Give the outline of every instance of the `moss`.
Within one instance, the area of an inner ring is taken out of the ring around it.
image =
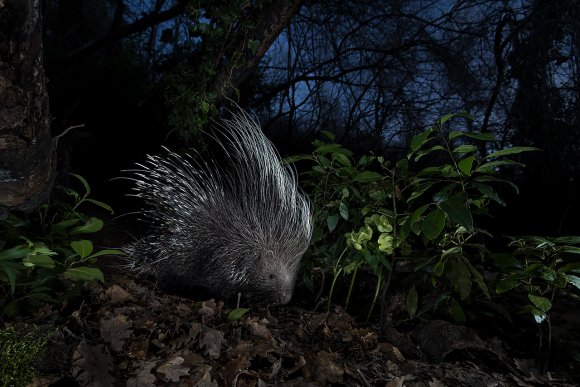
[[[0,367],[0,386],[25,386],[31,382],[35,374],[34,364],[42,355],[47,346],[48,340],[51,334],[46,332],[42,332],[38,326],[32,325],[20,325],[8,327],[0,331]]]

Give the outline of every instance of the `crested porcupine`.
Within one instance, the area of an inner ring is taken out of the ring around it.
[[[312,232],[310,206],[307,198],[298,188],[294,171],[282,163],[279,155],[254,119],[242,112],[220,122],[217,135],[211,136],[225,153],[227,169],[214,163],[198,163],[190,156],[183,157],[170,151],[164,157],[148,155],[145,163],[137,164],[138,168],[130,171],[135,184],[131,195],[142,198],[146,202],[145,219],[150,225],[149,234],[124,249],[133,259],[131,266],[140,271],[153,274],[162,287],[192,295],[201,288],[219,297],[227,298],[240,292],[246,300],[279,304],[288,303],[292,295],[300,260],[308,246]]]

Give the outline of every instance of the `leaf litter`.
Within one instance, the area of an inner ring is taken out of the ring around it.
[[[484,341],[468,328],[442,321],[431,321],[406,334],[400,333],[392,326],[381,329],[358,323],[339,306],[329,312],[306,310],[295,306],[255,307],[236,321],[228,321],[230,310],[220,301],[210,300],[199,302],[161,292],[143,281],[114,276],[107,285],[93,284],[89,295],[80,307],[70,313],[60,330],[68,335],[66,340],[72,349],[69,362],[60,369],[45,369],[32,385],[44,385],[41,380],[66,381],[67,385],[148,387],[153,386],[316,386],[321,385],[410,387],[437,386],[534,386],[538,385],[567,386],[574,385],[523,366],[523,362],[508,356],[496,345]],[[44,316],[51,315],[43,308]]]

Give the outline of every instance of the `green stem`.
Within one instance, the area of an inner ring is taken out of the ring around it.
[[[381,286],[382,282],[382,268],[378,277],[375,292],[372,303],[367,316],[366,321],[367,322],[369,321],[376,303]]]
[[[330,309],[332,296],[336,282],[343,269],[343,267],[338,268],[341,261],[344,255],[348,248],[345,248],[340,255],[333,268],[333,279],[332,281],[327,304],[327,311],[331,310]]]
[[[464,179],[461,171],[458,166],[458,164],[454,156],[453,157],[453,152],[450,147],[450,144],[446,137],[442,135],[442,132],[440,127],[439,135],[440,134],[443,141],[445,145],[445,147],[452,161],[456,171],[458,173],[459,179],[462,189],[463,192],[466,192],[466,189]]]
[[[337,273],[336,271],[335,271],[331,285],[331,287],[329,293],[327,305],[327,311],[330,311],[331,301],[335,285],[337,280],[339,276],[342,271],[342,268],[340,268]]]
[[[356,276],[358,269],[358,267],[356,267],[352,275],[351,279],[347,296],[345,304],[345,311],[347,310],[349,303],[352,291],[355,281]]]

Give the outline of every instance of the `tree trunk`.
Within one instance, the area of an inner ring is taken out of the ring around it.
[[[50,116],[46,80],[43,69],[43,60],[40,0],[0,0],[0,219],[6,215],[8,211],[17,210],[29,212],[46,200],[51,191],[54,179],[56,162],[53,142],[50,132]]]

